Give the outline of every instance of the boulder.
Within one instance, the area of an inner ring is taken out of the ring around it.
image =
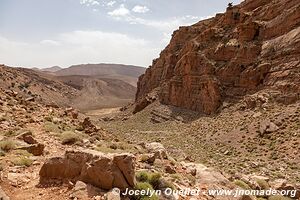
[[[278,130],[279,128],[278,126],[269,120],[265,120],[261,122],[260,125],[259,132],[260,130],[260,135],[263,136],[265,134],[272,133]]]
[[[89,134],[94,133],[99,131],[99,130],[91,121],[89,117],[87,117],[83,120],[84,121],[80,123],[80,126],[84,129],[85,133]]]
[[[219,186],[230,186],[231,184],[229,180],[224,177],[221,173],[216,171],[201,164],[196,163],[192,163],[180,162],[184,169],[185,168],[187,172],[193,172],[196,178],[196,184],[201,185],[205,185],[212,189],[216,188]]]
[[[34,156],[38,156],[42,155],[44,151],[45,145],[38,143],[37,144],[33,144],[28,146],[18,148],[24,150],[25,150],[34,155]]]
[[[31,131],[26,131],[17,136],[17,139],[23,140],[25,142],[29,144],[37,144],[38,142],[34,139]]]
[[[168,164],[165,168],[166,173],[171,174],[176,174],[176,169],[173,167],[169,165]]]
[[[149,143],[145,144],[145,148],[149,151],[147,152],[154,153],[154,158],[157,159],[167,159],[168,157],[167,152],[164,146],[160,143],[156,142],[151,142],[153,143]]]
[[[79,180],[89,184],[93,185],[102,189],[109,190],[116,187],[122,190],[135,185],[135,158],[133,155],[124,153],[125,154],[103,154],[103,153],[91,150],[67,150],[64,157],[58,157],[52,158],[45,162],[40,171],[40,182],[43,183],[48,181],[52,179],[66,180]]]

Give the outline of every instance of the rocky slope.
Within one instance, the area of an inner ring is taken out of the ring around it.
[[[226,101],[233,102],[248,94],[252,94],[262,90],[267,90],[274,100],[283,103],[293,103],[299,99],[300,85],[300,6],[300,0],[265,1],[257,0],[247,0],[239,5],[227,8],[226,12],[188,27],[181,27],[173,33],[172,41],[161,53],[159,58],[153,61],[152,66],[146,70],[145,74],[140,77],[138,83],[138,90],[136,95],[137,107],[137,112],[152,102],[148,94],[155,91],[162,103],[189,109],[208,114],[217,112]]]
[[[78,75],[70,76],[59,76],[35,70],[20,68],[13,68],[2,65],[0,68],[0,84],[2,89],[11,89],[24,95],[29,98],[35,98],[36,101],[43,102],[45,105],[50,104],[65,107],[71,106],[84,111],[103,108],[106,107],[118,107],[123,106],[134,100],[136,89],[133,85],[117,78],[110,78],[103,76],[82,76]]]
[[[7,200],[40,199],[80,199],[85,200],[92,199],[96,200],[149,199],[148,195],[144,196],[120,195],[120,191],[124,191],[126,188],[145,189],[164,191],[168,189],[183,189],[191,187],[201,187],[205,190],[215,188],[233,189],[238,187],[225,178],[222,174],[200,164],[189,162],[178,162],[172,158],[160,143],[149,143],[133,144],[120,140],[107,131],[95,126],[91,120],[73,109],[55,108],[38,103],[13,90],[4,90],[0,87],[0,199]],[[155,196],[150,199],[187,199],[184,195]],[[192,197],[196,199],[210,199],[205,193]],[[226,199],[233,199],[231,196]]]

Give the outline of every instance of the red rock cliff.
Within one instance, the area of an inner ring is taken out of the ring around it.
[[[155,89],[158,93],[159,100],[163,103],[202,112],[207,114],[214,113],[222,104],[225,99],[237,98],[250,93],[254,93],[262,89],[274,90],[283,95],[294,94],[299,94],[300,90],[300,0],[247,0],[239,5],[230,8],[223,14],[218,14],[213,18],[201,21],[189,27],[181,27],[174,32],[170,43],[161,53],[159,58],[153,61],[153,63],[139,79],[136,97],[138,111],[148,104],[144,102],[149,93]]]

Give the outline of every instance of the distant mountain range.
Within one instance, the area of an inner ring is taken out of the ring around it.
[[[58,66],[54,66],[49,68],[41,69],[38,70],[49,73],[56,76],[90,76],[100,78],[118,79],[128,83],[136,87],[137,81],[139,76],[144,73],[146,68],[131,65],[113,64],[106,64],[103,63],[99,64],[86,64],[74,65],[67,68],[62,68]]]
[[[13,68],[2,65],[1,70],[5,73],[0,81],[0,83],[4,89],[9,89],[13,85],[15,90],[26,95],[31,94],[38,97],[46,103],[52,103],[52,102],[61,106],[71,106],[79,109],[82,111],[87,111],[97,109],[119,107],[127,104],[135,99],[137,80],[140,75],[144,73],[145,69],[146,68],[134,66],[111,64],[88,64],[84,65],[78,65],[63,69],[63,68],[57,66],[41,69],[35,68],[31,69],[19,68]],[[25,87],[22,85],[26,85],[26,89],[18,89]],[[14,76],[18,78],[10,78]],[[16,87],[17,84],[20,88]]]

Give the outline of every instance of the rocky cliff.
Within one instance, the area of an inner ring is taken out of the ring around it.
[[[170,43],[161,53],[159,58],[153,61],[153,63],[139,79],[136,97],[137,105],[136,112],[148,105],[149,94],[155,90],[159,100],[163,103],[193,110],[209,114],[216,112],[222,105],[225,100],[232,101],[239,99],[248,94],[252,94],[260,90],[269,90],[275,99],[285,103],[291,103],[299,99],[300,85],[300,0],[246,0],[239,5],[227,8],[227,12],[187,27],[181,27],[174,32]]]

